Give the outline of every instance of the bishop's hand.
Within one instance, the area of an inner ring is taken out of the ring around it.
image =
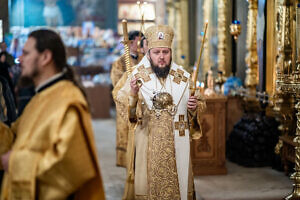
[[[138,79],[136,78],[134,79],[132,79],[130,83],[131,90],[131,94],[135,96],[138,94],[139,89],[138,82],[137,84]]]
[[[187,108],[192,111],[196,110],[197,106],[197,97],[195,96],[190,96],[187,104]]]

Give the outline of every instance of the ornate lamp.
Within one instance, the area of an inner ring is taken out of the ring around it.
[[[233,20],[232,24],[230,26],[230,33],[234,38],[236,42],[238,38],[241,33],[241,25],[239,20]]]
[[[237,40],[239,36],[241,33],[241,24],[239,20],[233,20],[231,25],[230,26],[230,33],[234,38],[235,42],[232,45],[233,52],[232,57],[232,62],[233,60],[232,67],[232,73],[234,77],[236,72],[237,67],[236,58],[236,52]]]

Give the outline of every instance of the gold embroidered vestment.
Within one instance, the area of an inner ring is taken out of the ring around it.
[[[88,200],[100,200],[105,199],[101,177],[93,135],[90,115],[88,109],[87,103],[78,88],[69,81],[62,80],[47,88],[34,96],[25,109],[23,113],[15,123],[9,128],[0,122],[0,153],[1,155],[11,149],[9,164],[9,170],[5,174],[2,187],[1,200],[10,200],[19,199],[34,200],[67,199],[71,194],[75,199]]]
[[[123,54],[119,59],[112,64],[111,74],[111,78],[114,89],[113,90],[113,97],[115,102],[116,108],[116,162],[117,166],[127,167],[126,166],[126,157],[128,138],[128,130],[129,132],[127,109],[127,99],[125,99],[121,101],[117,101],[115,97],[115,95],[123,86],[127,78],[125,62],[125,57]],[[131,62],[133,65],[137,64],[137,60],[131,58]]]

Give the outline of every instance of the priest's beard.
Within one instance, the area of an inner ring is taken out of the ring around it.
[[[37,59],[38,58],[36,58],[33,63],[33,67],[32,67],[31,71],[25,73],[24,74],[22,70],[20,78],[22,83],[23,81],[27,82],[30,82],[30,78],[32,83],[34,80],[35,79],[39,76],[40,76],[41,72],[39,71],[37,61],[38,63]],[[23,71],[22,67],[23,68],[21,63],[21,68]]]
[[[170,63],[164,67],[158,67],[158,65],[154,65],[154,64],[151,58],[150,57],[150,61],[151,67],[153,71],[159,79],[160,78],[166,78],[168,76],[170,69],[172,61],[172,57],[170,60]]]

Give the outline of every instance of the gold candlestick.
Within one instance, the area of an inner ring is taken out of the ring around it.
[[[287,82],[284,84],[279,84],[281,90],[286,93],[291,93],[291,91],[293,91],[292,95],[296,95],[296,101],[298,102],[295,107],[296,111],[297,111],[296,116],[297,117],[296,124],[296,129],[295,138],[292,140],[295,144],[295,172],[291,175],[290,179],[294,181],[293,187],[293,191],[290,195],[285,198],[287,200],[299,200],[300,198],[300,94],[299,96],[300,88],[300,84],[298,76],[299,76],[299,72],[298,65],[295,70],[293,72],[294,78],[293,82]],[[296,45],[297,63],[299,63],[299,43],[300,13],[300,4],[298,4],[296,10]],[[293,7],[293,1],[288,1],[284,3],[286,7],[285,13],[287,16],[293,14],[293,10],[289,9]],[[287,68],[287,74],[289,78],[291,77],[290,70],[292,70],[291,66],[283,66],[283,69]],[[289,20],[286,26],[290,32],[288,32],[288,33],[292,32],[292,28],[289,23],[291,22]],[[287,42],[287,47],[290,47],[290,41],[286,40]],[[288,57],[286,53],[285,55],[289,60],[292,56]],[[283,35],[288,37],[289,38],[290,35]]]
[[[130,52],[129,48],[130,42],[128,38],[127,21],[128,20],[123,19],[122,22],[123,32],[123,36],[124,40],[123,41],[125,53],[125,59],[126,71],[128,76],[128,78],[131,73],[131,65],[130,56]]]
[[[208,24],[208,21],[206,21],[204,27],[204,34],[202,40],[201,48],[200,49],[200,53],[197,63],[196,74],[195,72],[194,87],[192,89],[191,95],[192,97],[195,93],[197,81],[198,74],[201,60],[203,50],[204,46],[204,44],[206,36]]]

